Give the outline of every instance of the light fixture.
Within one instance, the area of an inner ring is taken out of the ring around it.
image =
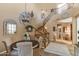
[[[26,8],[26,1],[25,4],[25,9],[26,10],[20,13],[19,17],[20,23],[21,23],[25,24],[26,22],[29,23],[31,19],[34,15],[33,10],[29,11],[26,11],[27,9]]]
[[[20,22],[25,23],[25,22],[29,22],[30,18],[30,14],[29,13],[24,11],[24,12],[21,13],[19,17]]]
[[[47,29],[47,27],[44,28]]]

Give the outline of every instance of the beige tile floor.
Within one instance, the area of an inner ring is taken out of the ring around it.
[[[52,54],[44,51],[44,49],[36,48],[38,49],[34,49],[33,52],[34,54],[32,55],[37,56],[59,56],[59,55],[52,53]],[[67,47],[69,50],[72,56],[74,55],[74,46],[70,45],[67,45]]]
[[[38,49],[34,49],[33,52],[33,56],[59,56],[59,55],[46,52],[44,52],[44,49],[36,48]]]

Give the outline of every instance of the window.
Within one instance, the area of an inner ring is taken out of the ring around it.
[[[58,8],[57,12],[60,14],[65,10],[68,8],[68,4],[65,3],[63,4],[64,3],[60,4],[56,7]]]
[[[16,33],[16,24],[13,24],[7,23],[7,32],[8,34],[12,34]]]
[[[77,17],[77,22],[76,20],[77,26],[77,31],[76,29],[77,33],[77,42],[79,42],[79,17]]]
[[[60,8],[64,6],[66,4],[64,3],[60,3],[62,4],[58,4],[57,8]]]
[[[17,24],[15,20],[11,19],[7,19],[3,21],[3,35],[8,35],[17,33],[16,32],[17,27],[16,29]]]

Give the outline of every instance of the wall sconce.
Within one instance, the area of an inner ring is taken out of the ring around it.
[[[47,29],[47,27],[44,28]]]

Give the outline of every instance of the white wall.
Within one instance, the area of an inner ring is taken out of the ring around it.
[[[16,41],[24,39],[23,38],[23,37],[25,30],[24,25],[20,24],[19,19],[19,14],[25,11],[25,3],[0,3],[0,41],[4,41],[2,40],[8,41],[8,45],[10,45],[10,41],[15,42]],[[3,22],[8,19],[12,19],[16,21],[17,25],[17,31],[15,35],[8,36],[3,34],[4,33],[3,26]],[[39,12],[40,14],[39,10],[43,9],[42,8],[46,9],[50,9],[57,6],[54,5],[53,7],[53,4],[41,4],[43,5],[39,4],[26,4],[26,11],[29,11],[34,10],[34,11],[38,10],[36,13],[37,17]],[[43,22],[42,21],[35,18],[34,17],[31,21],[32,25],[36,26],[39,22]],[[34,32],[32,34],[34,37]],[[38,13],[37,14],[37,12],[38,12]]]

